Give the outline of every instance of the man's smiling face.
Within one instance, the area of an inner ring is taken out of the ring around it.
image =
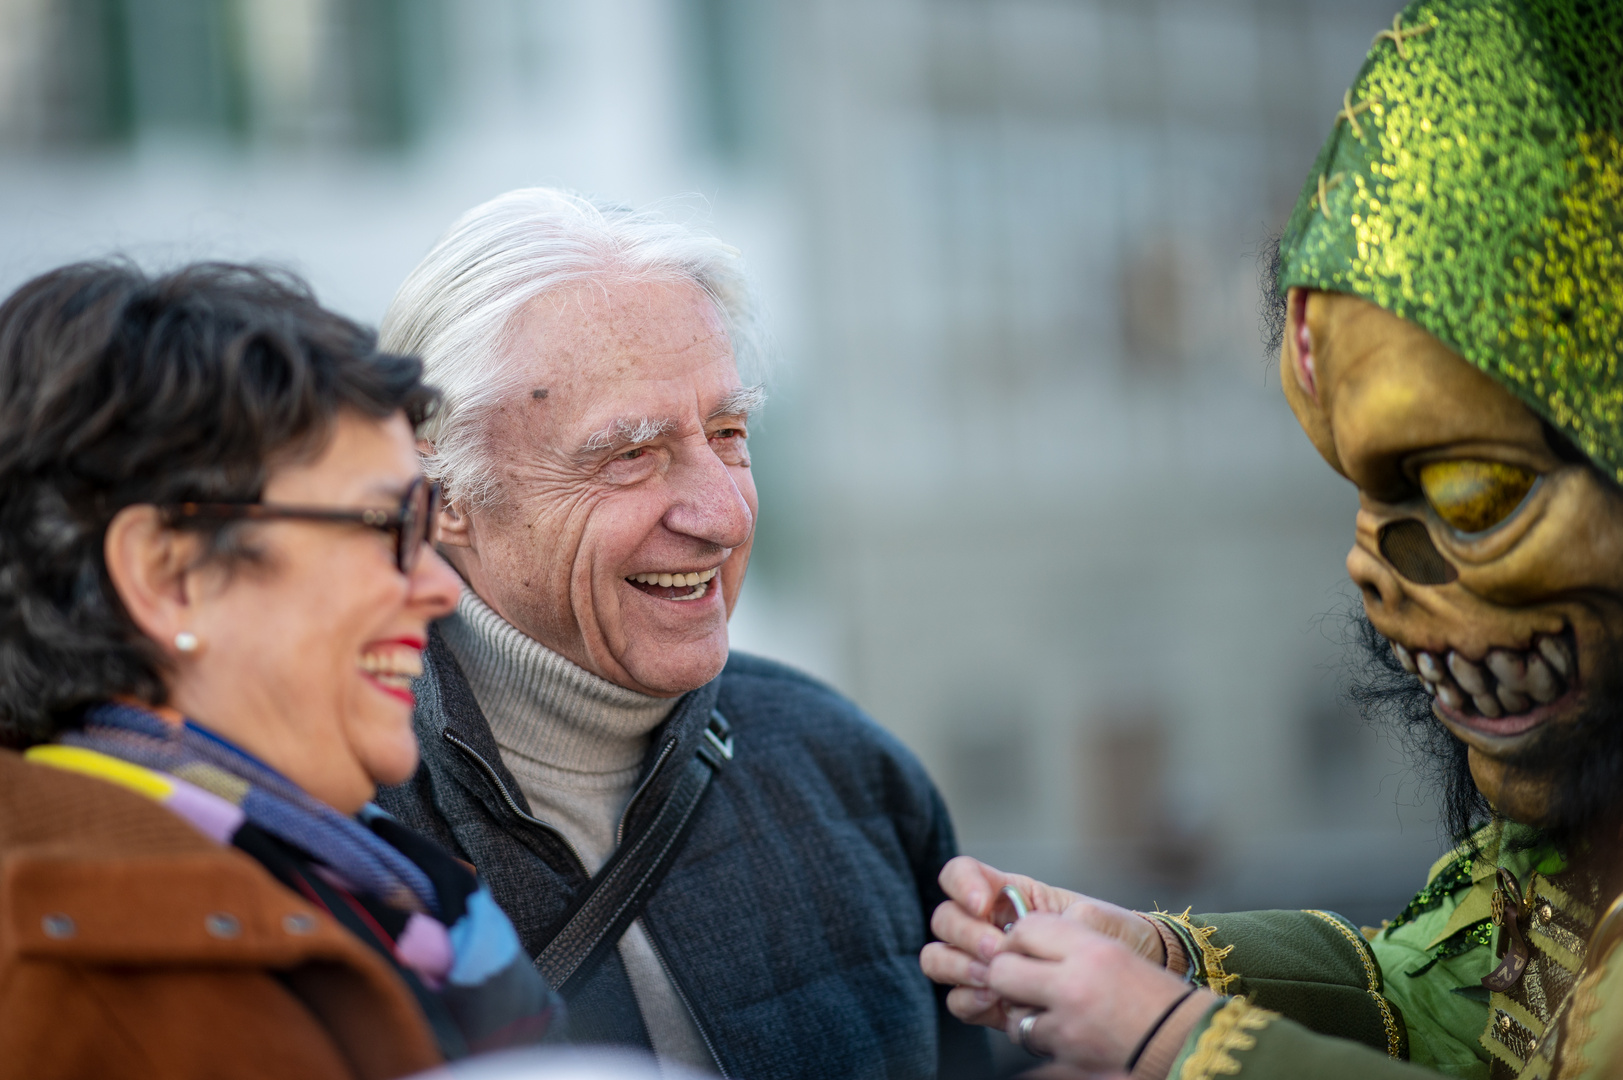
[[[507,347],[527,380],[497,409],[487,425],[488,451],[498,473],[493,495],[483,506],[451,506],[440,538],[448,555],[478,595],[518,629],[584,668],[624,687],[670,697],[702,685],[720,672],[728,652],[727,621],[745,574],[758,509],[746,442],[748,414],[760,395],[741,385],[725,326],[713,300],[688,281],[610,277],[542,296],[525,307],[509,331]]]
[[[1281,367],[1284,390],[1299,421],[1325,460],[1359,487],[1360,507],[1347,571],[1363,593],[1366,612],[1405,666],[1422,678],[1434,697],[1433,712],[1469,749],[1471,773],[1479,789],[1501,813],[1529,824],[1549,824],[1556,760],[1573,761],[1585,734],[1580,720],[1608,715],[1619,689],[1618,647],[1623,641],[1623,495],[1507,391],[1424,330],[1363,300],[1345,295],[1292,289]]]

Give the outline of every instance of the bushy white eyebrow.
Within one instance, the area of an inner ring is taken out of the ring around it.
[[[580,456],[591,455],[616,448],[651,441],[676,429],[679,423],[673,418],[654,418],[645,416],[640,418],[623,418],[615,420],[587,438],[576,453]],[[707,421],[722,417],[749,415],[763,408],[767,398],[764,385],[738,387],[728,393],[709,414]]]
[[[591,454],[611,449],[617,446],[631,445],[652,440],[673,430],[677,425],[675,420],[670,418],[656,419],[647,416],[637,419],[618,419],[588,437],[580,448],[580,454]]]
[[[729,416],[747,416],[760,410],[766,403],[767,395],[763,384],[734,388],[710,413],[706,420]]]

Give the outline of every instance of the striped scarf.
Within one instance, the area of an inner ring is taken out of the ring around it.
[[[361,823],[316,800],[286,778],[254,758],[190,722],[170,724],[147,708],[123,703],[105,703],[90,708],[82,730],[63,734],[61,742],[100,752],[179,778],[238,807],[248,822],[299,849],[361,891],[401,910],[439,915],[439,899],[427,875],[416,864]]]
[[[172,722],[146,706],[108,702],[88,709],[82,730],[63,733],[59,743],[32,747],[26,755],[39,764],[86,773],[131,788],[160,803],[221,844],[243,846],[243,837],[255,830],[307,856],[319,880],[356,896],[368,896],[392,912],[393,931],[370,919],[350,927],[364,938],[369,933],[405,972],[446,1057],[562,1039],[564,1005],[531,964],[512,925],[482,881],[451,856],[368,803],[357,819],[340,814],[249,754],[177,715]],[[324,902],[314,881],[299,870],[309,898],[342,922],[347,904]]]

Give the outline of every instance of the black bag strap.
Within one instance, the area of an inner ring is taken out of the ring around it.
[[[730,725],[719,711],[712,709],[702,738],[649,827],[620,849],[590,885],[571,916],[535,960],[536,966],[554,989],[561,990],[572,979],[595,966],[640,914],[674,862],[695,812],[712,779],[733,757],[733,742]]]

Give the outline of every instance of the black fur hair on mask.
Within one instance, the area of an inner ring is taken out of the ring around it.
[[[1277,286],[1281,265],[1281,237],[1277,234],[1266,239],[1256,254],[1257,262],[1259,298],[1259,327],[1264,345],[1265,359],[1272,361],[1279,358],[1283,344],[1288,316],[1287,294]]]
[[[1591,677],[1586,688],[1588,705],[1577,721],[1536,745],[1517,762],[1522,768],[1554,776],[1549,821],[1536,835],[1534,842],[1550,841],[1565,852],[1589,849],[1604,860],[1619,847],[1623,828],[1623,649],[1614,646],[1609,652],[1621,661],[1610,665],[1609,677]],[[1389,642],[1373,625],[1360,606],[1348,613],[1350,645],[1354,647],[1353,677],[1346,692],[1365,720],[1395,735],[1417,770],[1438,792],[1445,826],[1455,843],[1466,841],[1474,830],[1493,818],[1493,811],[1472,780],[1466,745],[1447,730],[1432,712],[1432,700],[1417,677],[1405,671],[1393,656]]]
[[[1366,722],[1392,735],[1402,748],[1423,782],[1437,792],[1446,830],[1456,844],[1464,841],[1491,817],[1491,808],[1476,787],[1469,770],[1467,747],[1441,724],[1432,711],[1432,699],[1417,677],[1402,669],[1389,645],[1356,601],[1347,611],[1348,666],[1351,677],[1345,693]]]

